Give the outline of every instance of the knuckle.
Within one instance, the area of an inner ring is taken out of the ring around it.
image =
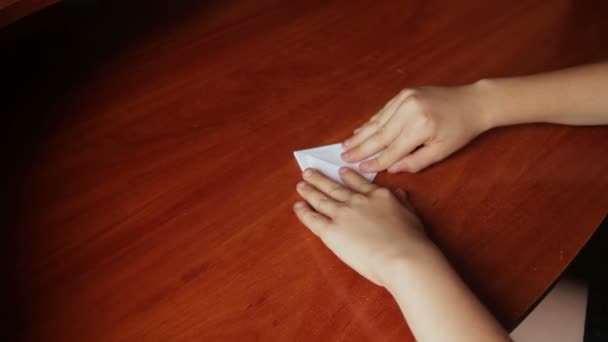
[[[327,178],[321,171],[315,170],[317,171],[310,177],[310,181],[311,185],[315,187],[315,188],[318,193],[320,189],[322,189],[325,183],[328,182]]]
[[[405,88],[399,92],[398,96],[401,97],[407,97],[412,94],[418,91],[415,89],[409,88]]]
[[[308,211],[303,213],[302,214],[303,218],[308,222],[313,222],[315,220],[315,216],[313,212],[312,211]]]
[[[334,197],[338,196],[338,197],[343,194],[344,189],[338,185],[332,185],[331,188],[328,189],[327,195],[331,196],[329,197]]]
[[[332,215],[332,220],[339,221],[343,219],[345,215],[345,211],[346,211],[344,207],[340,205],[341,206],[338,206],[334,213]]]
[[[380,167],[384,167],[384,166],[387,162],[387,157],[382,158],[378,157],[370,160],[368,162],[369,167],[376,169]]]
[[[417,166],[410,166],[409,168],[409,172],[412,173],[418,173],[420,171],[421,167]]]
[[[342,216],[347,209],[348,208],[345,204],[341,203],[336,203],[338,204],[334,204],[334,214],[336,217],[341,216]]]
[[[334,214],[333,217],[334,220],[339,221],[349,217],[352,217],[352,213],[355,211],[347,204],[340,204]]]
[[[411,173],[415,173],[419,172],[422,168],[423,167],[419,164],[421,163],[413,162],[409,162],[405,167],[407,171]]]
[[[385,139],[384,137],[386,130],[383,128],[382,127],[379,131],[370,138],[369,142],[375,144],[381,144],[383,143]]]
[[[314,171],[309,177],[308,175],[307,182],[313,186],[317,183],[320,178],[319,172],[315,170]],[[311,190],[313,189],[308,189]]]
[[[373,166],[383,168],[387,167],[391,162],[391,160],[392,160],[396,159],[393,152],[387,151],[370,161],[370,163],[373,163]]]
[[[360,193],[355,193],[351,198],[351,202],[356,203],[362,203],[366,202],[368,198],[364,195]]]
[[[351,156],[351,158],[358,158],[364,154],[364,150],[363,148],[364,142],[356,147],[350,152],[349,153]]]
[[[322,197],[324,198],[320,198],[318,202],[319,204],[318,208],[322,211],[329,212],[336,210],[338,206],[333,200],[326,198]]]
[[[370,121],[363,126],[364,129],[369,130],[374,130],[378,129],[378,126],[379,124],[377,119],[375,119]]]
[[[318,197],[315,202],[314,208],[324,208],[326,206],[327,202],[326,198]]]
[[[313,213],[304,213],[306,214],[301,214],[300,219],[301,222],[306,226],[312,229],[318,223],[316,222],[317,220]]]
[[[427,129],[434,129],[435,123],[432,107],[428,99],[427,95],[420,93],[416,93],[407,98],[407,107],[412,113],[414,118],[416,118],[418,123],[422,128]]]
[[[387,134],[387,127],[385,126],[381,126],[383,127],[379,127],[375,135],[376,139],[380,139],[384,138]]]
[[[310,186],[305,186],[300,189],[298,189],[303,198],[307,199],[307,200],[311,198],[312,193],[310,188],[308,187]]]
[[[375,190],[374,191],[374,195],[384,198],[391,197],[392,195],[392,194],[390,190],[386,188],[379,188]]]
[[[408,162],[401,162],[399,168],[400,171],[405,172],[411,172],[411,168],[409,160]]]
[[[400,163],[400,169],[403,171],[408,172],[412,172],[412,166],[413,164],[411,160],[407,160],[406,162],[405,160]]]
[[[403,154],[403,149],[402,144],[407,141],[405,138],[397,138],[399,139],[393,142],[386,148],[385,152],[380,155],[377,159],[382,162],[395,161]]]
[[[416,113],[423,114],[427,113],[429,110],[429,102],[427,96],[419,92],[415,92],[410,95],[405,101],[408,108]]]
[[[436,129],[436,122],[431,114],[432,113],[427,112],[425,113],[421,113],[420,121],[420,125],[422,129],[428,132],[434,132]]]

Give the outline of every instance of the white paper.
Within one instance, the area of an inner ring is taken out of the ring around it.
[[[357,163],[347,163],[342,160],[341,154],[345,151],[341,144],[334,144],[303,150],[295,151],[294,155],[302,171],[308,168],[314,168],[331,179],[340,183],[343,183],[339,175],[339,169],[342,167],[347,167],[353,169],[358,172],[371,182],[376,177],[376,173],[362,173],[359,169],[359,164],[364,161]],[[380,152],[366,159],[367,160],[377,157],[382,152]]]

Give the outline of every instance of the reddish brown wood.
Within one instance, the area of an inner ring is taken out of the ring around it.
[[[60,0],[0,0],[0,29],[24,17],[32,14],[59,1]]]
[[[588,1],[312,1],[236,1],[190,2],[173,9],[152,1],[143,8],[107,8],[84,34],[70,38],[71,62],[49,62],[44,66],[58,71],[37,79],[48,84],[39,94],[23,90],[30,103],[21,115],[50,118],[52,123],[32,138],[15,191],[13,235],[16,299],[27,339],[35,340],[358,341],[404,341],[412,336],[389,295],[349,270],[297,221],[291,211],[300,174],[291,151],[340,141],[402,88],[426,84],[460,84],[491,76],[526,74],[598,60],[607,57],[608,4]],[[608,128],[573,128],[545,125],[531,125],[491,131],[446,161],[417,175],[378,175],[377,183],[408,188],[430,231],[462,275],[506,327],[512,327],[567,266],[598,226],[608,207]]]

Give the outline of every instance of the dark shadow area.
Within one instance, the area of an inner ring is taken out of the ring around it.
[[[583,280],[589,285],[589,293],[585,327],[585,342],[593,342],[608,341],[608,272],[605,264],[608,257],[608,217],[606,217],[600,227],[586,246],[572,263],[565,274]]]
[[[555,33],[559,34],[560,46],[559,50],[565,63],[556,66],[560,68],[576,65],[599,62],[606,60],[608,55],[602,47],[604,46],[598,41],[598,37],[605,36],[608,32],[608,26],[605,19],[608,12],[608,2],[599,0],[583,0],[581,1],[571,1],[569,5],[568,19],[563,31]],[[595,10],[589,11],[590,7]],[[585,54],[580,53],[585,50]]]
[[[31,311],[35,306],[20,289],[24,280],[20,275],[19,256],[27,253],[28,246],[19,242],[28,237],[20,231],[19,218],[28,214],[14,201],[20,190],[21,175],[47,137],[68,118],[69,113],[55,111],[55,107],[93,71],[99,63],[110,58],[122,50],[189,20],[193,14],[208,10],[219,2],[209,1],[109,1],[75,0],[60,2],[12,24],[0,30],[0,60],[2,79],[4,86],[0,94],[3,133],[1,137],[2,152],[6,162],[2,170],[4,194],[2,198],[3,222],[0,232],[3,282],[3,340],[10,341],[26,340],[28,327],[36,313]]]
[[[167,2],[157,1],[80,1],[61,2],[0,30],[0,43],[3,48],[0,58],[3,68],[3,81],[9,85],[2,93],[5,132],[3,146],[8,148],[12,162],[25,156],[21,148],[35,143],[38,138],[64,118],[52,117],[54,106],[90,72],[100,62],[108,59],[118,52],[144,39],[148,39],[172,27],[188,21],[190,15],[212,7],[214,3],[210,1],[192,1],[188,0]]]

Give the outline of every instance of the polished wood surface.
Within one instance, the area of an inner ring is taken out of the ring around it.
[[[346,267],[297,221],[291,210],[300,173],[291,151],[341,141],[402,88],[428,84],[462,84],[484,77],[527,74],[608,58],[608,3],[600,1],[297,1],[255,0],[190,2],[102,5],[85,23],[77,20],[62,32],[33,38],[39,48],[27,52],[47,56],[44,60],[23,57],[16,42],[10,69],[17,82],[8,100],[16,123],[12,128],[14,169],[9,193],[10,227],[6,241],[17,325],[26,340],[81,341],[87,340],[312,341],[404,341],[412,337],[391,297]],[[449,159],[419,174],[379,175],[376,183],[407,188],[433,236],[469,285],[506,327],[511,329],[568,265],[598,226],[608,209],[608,127],[572,128],[548,125],[532,125],[492,130]]]
[[[58,0],[0,0],[0,29],[22,18],[32,14],[60,1]]]

